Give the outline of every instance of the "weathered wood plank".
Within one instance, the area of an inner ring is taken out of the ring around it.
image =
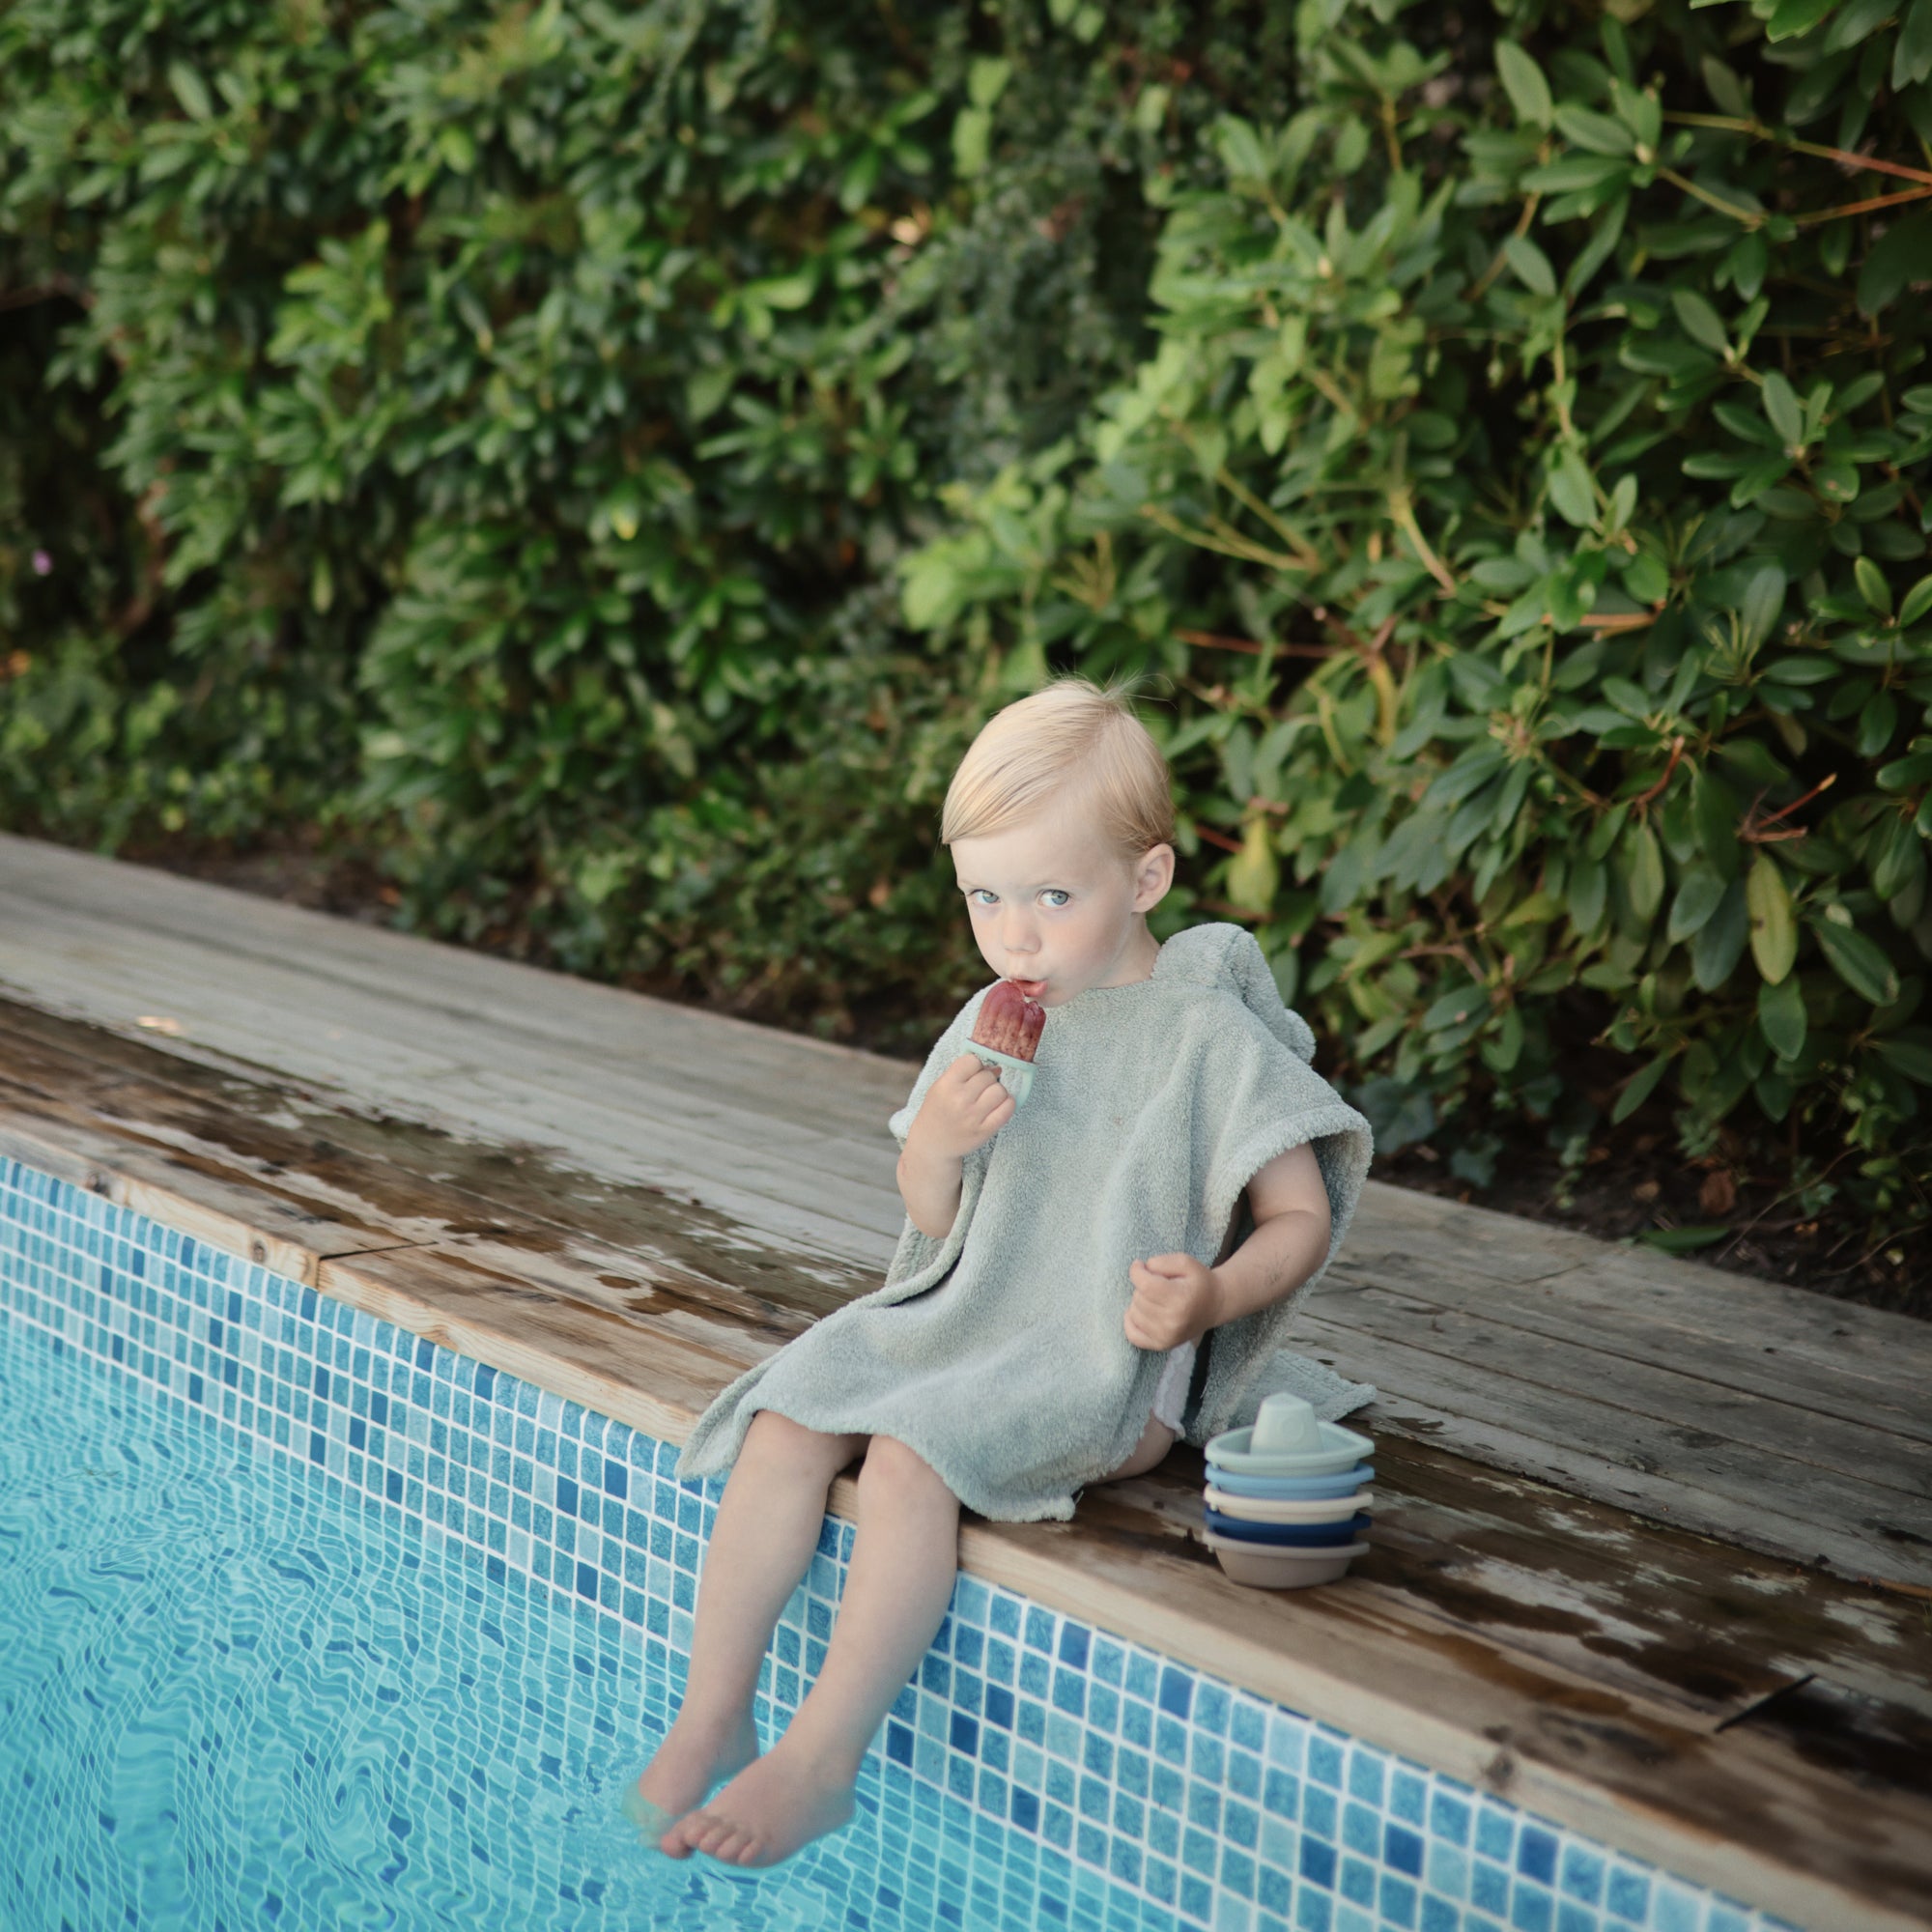
[[[1472,1371],[1485,1370],[1555,1393],[1565,1393],[1667,1428],[1668,1439],[1692,1450],[1747,1449],[1900,1493],[1881,1507],[1923,1509],[1932,1531],[1932,1453],[1922,1441],[1873,1424],[1724,1384],[1725,1356],[1680,1366],[1632,1357],[1605,1348],[1597,1334],[1580,1342],[1498,1319],[1486,1307],[1479,1313],[1437,1305],[1399,1289],[1368,1286],[1348,1299],[1348,1326],[1355,1335],[1411,1345]],[[1321,1312],[1334,1321],[1336,1302],[1328,1300]]]
[[[1776,1690],[1815,1676],[1932,1718],[1932,1654],[1921,1604],[1650,1521],[1425,1444],[1384,1435],[1377,1446],[1376,1520],[1371,1553],[1350,1573],[1401,1593],[1422,1610],[1660,1701],[1681,1701],[1717,1723],[1730,1722]]]
[[[1791,1560],[1834,1567],[1843,1575],[1924,1588],[1932,1575],[1914,1499],[1760,1452],[1686,1442],[1670,1428],[1570,1394],[1463,1368],[1450,1358],[1377,1337],[1367,1350],[1358,1336],[1312,1312],[1298,1328],[1312,1354],[1350,1377],[1375,1380],[1379,1396],[1365,1416],[1370,1428],[1410,1436],[1673,1524]]]
[[[1352,1297],[1367,1293],[1375,1306],[1400,1306],[1424,1322],[1447,1312],[1578,1347],[1618,1361],[1662,1369],[1718,1389],[1757,1396],[1775,1407],[1794,1407],[1932,1445],[1932,1403],[1914,1399],[1898,1371],[1925,1349],[1927,1379],[1932,1379],[1932,1336],[1920,1339],[1918,1322],[1894,1345],[1882,1379],[1880,1362],[1861,1363],[1855,1369],[1735,1331],[1723,1338],[1634,1317],[1601,1293],[1599,1271],[1580,1267],[1546,1281],[1504,1289],[1439,1264],[1428,1277],[1344,1251],[1322,1285],[1322,1310],[1331,1320],[1354,1327]]]
[[[1347,1250],[1348,1264],[1387,1285],[1413,1286],[1420,1293],[1464,1282],[1478,1294],[1490,1284],[1511,1287],[1510,1306],[1548,1297],[1578,1312],[1598,1314],[1624,1330],[1643,1325],[1700,1338],[1693,1346],[1735,1346],[1742,1333],[1839,1373],[1864,1375],[1897,1386],[1899,1359],[1925,1361],[1932,1343],[1927,1323],[1809,1292],[1730,1274],[1685,1258],[1669,1258],[1372,1180]]]
[[[117,1005],[165,994],[204,1025],[225,1029],[233,1019],[226,1002],[210,1000],[209,985],[242,980],[245,1003],[235,1013],[304,1014],[321,1034],[341,1027],[345,1052],[359,1053],[356,1037],[378,1015],[398,1023],[381,1029],[434,1047],[454,1065],[477,1065],[476,1041],[487,1037],[493,1050],[526,1048],[595,1070],[632,1069],[694,1100],[738,1103],[756,1115],[819,1132],[864,1135],[882,1130],[884,1117],[902,1101],[916,1067],[766,1026],[636,994],[129,867],[81,880],[62,876],[73,854],[58,854],[52,866],[25,840],[0,843],[8,897],[34,911],[31,935],[0,935],[0,976],[37,984],[50,956]],[[786,1106],[775,1114],[769,1105],[775,1083],[782,1083]]]

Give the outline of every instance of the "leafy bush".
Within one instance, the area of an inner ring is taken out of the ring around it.
[[[1318,1009],[1392,1145],[1455,1121],[1463,1169],[1480,1179],[1485,1114],[1527,1109],[1575,1151],[1597,1116],[1675,1101],[1692,1152],[1751,1112],[1787,1122],[1807,1204],[1852,1177],[1888,1227],[1922,1211],[1928,732],[1925,303],[1932,0],[1756,0],[1756,9],[1615,0],[1602,20],[1522,0],[1492,17],[1386,0],[1013,0],[903,15],[887,2],[380,7],[222,0],[14,0],[0,30],[0,495],[24,535],[0,534],[0,821],[111,847],[321,826],[385,862],[408,923],[601,974],[720,990],[766,1017],[845,1035],[855,999],[893,1015],[872,1041],[914,1052],[974,964],[932,838],[945,775],[986,712],[1058,666],[1168,670],[1187,867],[1159,929],[1207,914],[1253,921],[1290,994]]]
[[[1932,931],[1924,843],[1932,832],[1932,596],[1927,286],[1932,274],[1932,0],[1770,0],[1756,8],[1623,5],[1590,27],[1531,0],[1482,47],[1449,14],[1306,0],[1299,104],[1277,121],[1229,114],[1213,130],[1219,178],[1169,195],[1151,294],[1159,347],[1065,440],[959,499],[963,525],[908,564],[906,616],[938,636],[1014,652],[1019,683],[1052,659],[1162,662],[1193,695],[1167,745],[1185,777],[1190,833],[1226,853],[1200,872],[1224,910],[1254,920],[1287,996],[1310,999],[1369,1083],[1388,1149],[1460,1117],[1464,1172],[1486,1179],[1481,1115],[1526,1108],[1579,1158],[1592,1124],[1671,1094],[1687,1152],[1702,1155],[1742,1105],[1794,1129],[1795,1183],[1816,1207],[1826,1149],[1838,1142],[1863,1200],[1891,1228],[1922,1217],[1932,1034],[1921,1014]],[[1584,1047],[1593,1039],[1618,1056],[1613,1092]]]
[[[1120,64],[1242,63],[1255,99],[1286,99],[1280,60],[1254,53],[1246,7],[1010,9],[988,32],[962,7],[911,34],[877,4],[499,8],[460,0],[411,10],[98,0],[80,33],[50,0],[0,12],[0,318],[20,342],[6,401],[17,421],[74,397],[105,516],[95,533],[57,497],[34,520],[58,547],[139,577],[144,593],[49,603],[8,629],[15,673],[0,696],[0,809],[13,823],[98,840],[250,836],[311,818],[384,847],[411,922],[603,972],[701,972],[810,999],[828,971],[891,984],[903,971],[870,928],[879,876],[929,869],[930,844],[891,792],[903,752],[875,721],[963,698],[971,673],[907,646],[893,615],[890,571],[937,486],[1047,443],[1137,357],[1153,214],[1140,178],[1184,155],[1218,100],[1122,88]],[[930,885],[914,877],[907,916],[937,914]]]

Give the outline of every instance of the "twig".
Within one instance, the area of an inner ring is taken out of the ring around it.
[[[1681,734],[1673,738],[1666,766],[1662,774],[1656,783],[1631,801],[1633,810],[1640,810],[1664,790],[1682,756],[1685,741]]]
[[[1793,218],[1798,226],[1877,211],[1899,204],[1917,201],[1932,195],[1932,185],[1902,190],[1898,192],[1830,209],[1798,214]]]
[[[1195,630],[1180,629],[1174,634],[1179,640],[1199,646],[1229,649],[1257,655],[1270,648],[1279,655],[1316,658],[1324,658],[1334,654],[1336,646],[1277,641],[1265,644]]]
[[[1760,792],[1747,811],[1737,836],[1745,842],[1774,842],[1806,836],[1806,828],[1787,828],[1769,833],[1763,829],[1812,800],[1835,782],[1836,774],[1829,774],[1819,784],[1785,807],[1764,815],[1762,821],[1757,818],[1757,810],[1765,794]]]
[[[1851,171],[1866,170],[1892,175],[1932,186],[1932,172],[1834,148],[1781,136],[1761,123],[1729,117],[1666,110],[1662,119],[1678,125],[1698,126],[1744,133],[1820,157],[1837,161]]]

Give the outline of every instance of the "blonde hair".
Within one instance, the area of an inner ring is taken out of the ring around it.
[[[1132,865],[1152,845],[1177,838],[1171,776],[1165,757],[1130,703],[1136,678],[1118,679],[1103,689],[1085,676],[1067,672],[996,713],[976,736],[952,779],[943,804],[940,842],[991,836],[1038,817],[1050,807],[1081,812],[1122,862]]]

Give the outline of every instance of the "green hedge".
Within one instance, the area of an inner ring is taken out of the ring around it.
[[[1152,716],[1181,777],[1183,884],[1155,923],[1247,919],[1394,1148],[1453,1121],[1460,1171],[1483,1179],[1494,1117],[1527,1110],[1574,1158],[1605,1118],[1673,1106],[1687,1153],[1776,1136],[1805,1212],[1844,1185],[1889,1230],[1923,1213],[1932,1035],[1921,1018],[1932,693],[1925,283],[1932,225],[1932,0],[1453,10],[1385,0],[1148,5],[1053,0],[907,13],[889,4],[419,6],[14,0],[0,35],[0,822],[112,848],[324,828],[343,848],[382,855],[409,923],[611,977],[685,976],[773,1018],[839,1036],[864,1000],[908,1052],[977,967],[933,835],[944,780],[980,721],[1052,668],[1166,671],[1176,702]]]
[[[1788,1123],[1795,1187],[1813,1212],[1846,1178],[1882,1217],[1923,1218],[1928,835],[1932,835],[1932,370],[1926,367],[1932,233],[1932,2],[1784,0],[1775,8],[1618,8],[1590,30],[1557,9],[1523,8],[1481,61],[1426,38],[1418,9],[1381,30],[1344,6],[1309,0],[1300,107],[1279,123],[1230,114],[1214,129],[1220,178],[1170,195],[1151,294],[1160,345],[1072,436],[971,496],[964,529],[926,549],[908,571],[908,621],[980,648],[1162,657],[1191,634],[1196,704],[1174,739],[1202,835],[1230,853],[1195,875],[1255,918],[1287,994],[1300,994],[1374,1082],[1384,1150],[1459,1118],[1458,1171],[1486,1180],[1497,1144],[1470,1128],[1495,1108],[1551,1117],[1573,1159],[1601,1123],[1668,1094],[1687,1154],[1710,1153],[1725,1121]],[[1584,1049],[1595,1041],[1618,1056],[1607,1080]]]

